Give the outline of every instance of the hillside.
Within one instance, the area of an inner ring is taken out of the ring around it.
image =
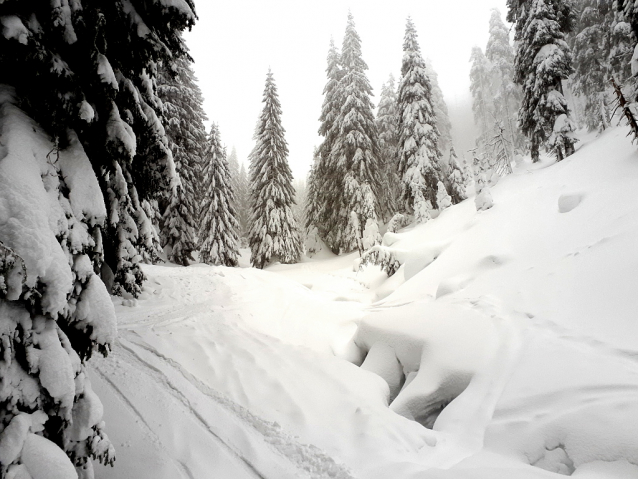
[[[548,158],[536,165],[524,162],[492,189],[495,207],[477,213],[472,198],[448,209],[426,224],[386,236],[384,242],[404,264],[391,279],[373,266],[354,272],[357,255],[315,258],[296,265],[276,265],[262,271],[248,268],[147,266],[143,270],[150,277],[138,302],[115,299],[120,333],[112,356],[92,362],[92,387],[104,402],[106,429],[118,452],[114,469],[96,465],[96,478],[201,478],[473,478],[530,479],[560,477],[628,479],[638,477],[638,263],[635,240],[638,235],[638,154],[622,128],[609,130],[598,138],[584,137],[576,153],[559,164]]]

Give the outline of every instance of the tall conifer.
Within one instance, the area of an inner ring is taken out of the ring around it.
[[[574,20],[573,6],[570,0],[508,0],[508,20],[516,23],[515,40],[517,44],[515,63],[515,82],[522,85],[523,91],[522,105],[519,114],[519,123],[523,133],[530,138],[532,161],[539,161],[539,149],[543,145],[556,153],[558,160],[573,153],[574,149],[571,133],[573,127],[564,95],[562,81],[572,73],[572,59],[570,50],[565,40],[565,35],[571,31]]]
[[[398,92],[399,120],[398,130],[399,138],[399,173],[401,177],[401,208],[408,213],[419,212],[419,217],[426,218],[424,211],[426,207],[425,202],[429,202],[430,207],[437,208],[436,195],[439,178],[437,168],[441,155],[438,144],[439,136],[432,100],[431,86],[417,40],[417,34],[412,20],[408,17],[403,47],[402,77]]]
[[[343,75],[339,83],[342,104],[332,127],[335,139],[329,158],[329,162],[335,174],[331,176],[325,193],[336,199],[334,207],[329,212],[327,243],[334,252],[346,252],[364,249],[363,240],[365,230],[373,231],[377,226],[379,183],[379,157],[378,138],[371,99],[372,89],[365,73],[368,67],[362,58],[361,39],[356,31],[353,16],[349,14],[340,57]],[[381,241],[379,236],[373,241]]]
[[[164,67],[158,83],[158,93],[163,105],[163,112],[169,144],[175,162],[176,170],[179,179],[176,185],[175,194],[170,197],[162,218],[162,246],[170,249],[168,260],[187,266],[193,260],[192,252],[197,249],[196,236],[201,204],[202,181],[201,174],[206,135],[204,123],[207,119],[204,111],[202,94],[189,61],[184,58],[177,61],[175,71],[171,72]]]
[[[252,265],[260,269],[272,262],[291,263],[297,262],[301,254],[302,247],[293,211],[295,193],[292,183],[292,174],[287,161],[288,149],[284,135],[285,131],[281,123],[281,108],[273,75],[269,69],[267,76],[263,99],[264,106],[255,131],[255,146],[250,156],[251,225],[249,236]]]
[[[203,179],[204,191],[201,215],[202,219],[199,231],[200,251],[200,261],[207,264],[231,266],[237,266],[238,250],[238,224],[235,211],[233,207],[233,194],[231,190],[231,180],[225,150],[221,145],[220,134],[217,124],[212,124],[203,159]]]
[[[381,209],[386,220],[390,219],[397,211],[397,202],[399,197],[400,187],[398,172],[398,111],[396,87],[394,78],[391,74],[388,81],[383,85],[377,112],[376,121],[379,139],[381,182],[382,186],[381,195]]]

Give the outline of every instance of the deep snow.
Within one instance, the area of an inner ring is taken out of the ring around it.
[[[579,478],[638,478],[638,254],[634,245],[638,232],[638,154],[621,127],[582,141],[578,153],[558,164],[548,158],[536,165],[524,162],[491,189],[494,207],[477,213],[473,198],[449,208],[426,224],[386,236],[385,243],[403,265],[390,279],[373,265],[358,271],[356,254],[342,257],[322,256],[296,265],[276,265],[262,271],[248,268],[148,266],[144,295],[131,307],[116,303],[119,336],[111,357],[92,361],[92,386],[104,403],[107,431],[118,451],[114,469],[96,466],[96,478],[356,478],[549,479],[567,473]]]

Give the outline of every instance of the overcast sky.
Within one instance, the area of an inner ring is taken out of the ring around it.
[[[422,54],[431,59],[449,107],[457,150],[465,150],[473,143],[471,113],[468,109],[470,54],[473,45],[484,48],[488,38],[488,25],[491,7],[499,8],[504,18],[506,11],[506,0],[396,0],[392,1],[354,0],[347,2],[336,0],[235,0],[215,2],[208,0],[201,0],[196,3],[199,20],[192,32],[186,33],[186,41],[195,60],[194,68],[204,95],[204,107],[209,119],[219,124],[223,143],[230,149],[235,145],[240,160],[245,162],[254,144],[252,134],[262,107],[262,97],[267,70],[271,67],[277,85],[283,112],[282,121],[289,146],[289,162],[296,178],[304,178],[310,166],[314,147],[322,141],[317,132],[325,82],[326,59],[331,36],[340,49],[346,25],[348,10],[352,12],[362,44],[363,59],[368,65],[368,77],[374,90],[373,104],[378,104],[381,87],[391,72],[398,81],[401,66],[402,48],[406,17],[411,16],[417,28]]]

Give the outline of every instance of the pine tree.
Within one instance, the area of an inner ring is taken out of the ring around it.
[[[231,190],[231,180],[225,150],[222,148],[218,126],[213,124],[209,133],[203,160],[203,175],[204,193],[201,213],[202,219],[199,231],[200,253],[200,261],[208,264],[230,266],[237,266],[238,250],[238,223],[233,205],[233,194]]]
[[[169,139],[169,144],[175,163],[178,179],[175,190],[176,194],[170,197],[162,218],[161,226],[162,246],[170,248],[168,260],[186,266],[193,260],[192,252],[197,249],[196,238],[197,229],[196,222],[199,217],[202,187],[201,175],[203,150],[206,140],[206,133],[204,123],[207,119],[203,107],[203,98],[193,71],[188,60],[183,58],[176,62],[176,71],[172,72],[163,67],[158,84],[158,94],[163,104],[163,114],[166,119],[166,132]]]
[[[413,213],[423,220],[427,217],[424,212],[429,208],[437,208],[436,195],[439,178],[437,170],[441,155],[438,145],[439,134],[436,125],[436,120],[432,103],[431,85],[419,47],[415,27],[408,17],[403,47],[402,78],[398,92],[399,120],[398,128],[399,138],[399,173],[402,180],[401,201],[403,210],[409,213]]]
[[[369,222],[377,223],[379,186],[379,159],[378,136],[374,120],[373,107],[371,100],[372,90],[365,73],[368,68],[361,55],[361,41],[355,29],[353,17],[349,14],[340,57],[342,74],[338,89],[341,93],[341,107],[327,136],[335,139],[329,157],[327,174],[330,181],[323,181],[321,185],[322,194],[331,199],[333,207],[323,210],[327,221],[322,225],[327,231],[326,242],[333,252],[338,253],[356,250],[363,251],[363,234]]]
[[[490,75],[491,91],[493,95],[494,115],[496,121],[504,126],[506,137],[513,147],[521,151],[525,150],[525,139],[517,125],[516,115],[520,107],[521,99],[520,87],[513,82],[515,57],[514,50],[510,43],[509,30],[502,21],[500,12],[493,8],[489,24],[489,37],[485,52],[485,56],[489,62],[491,69]],[[496,126],[495,131],[501,130]]]
[[[397,97],[394,78],[391,74],[388,80],[382,88],[376,119],[379,141],[382,182],[382,188],[381,209],[386,220],[396,213],[400,189],[400,180],[398,176],[398,134],[397,130],[398,120],[398,112]]]
[[[3,154],[0,176],[0,203],[12,206],[0,212],[0,315],[3,320],[0,405],[0,444],[12,443],[9,455],[4,447],[0,475],[29,477],[28,469],[21,464],[23,447],[30,442],[33,454],[61,448],[82,479],[93,477],[93,459],[112,465],[115,453],[103,430],[101,403],[91,388],[86,365],[94,352],[107,355],[116,337],[115,314],[106,288],[94,271],[115,272],[114,291],[138,294],[143,275],[139,267],[143,245],[147,245],[149,218],[144,206],[160,198],[174,180],[174,166],[160,118],[161,105],[155,93],[156,63],[171,62],[187,53],[179,32],[195,23],[192,1],[169,4],[148,1],[137,12],[129,1],[115,0],[111,2],[0,2],[0,17],[13,26],[0,35],[0,81],[2,88],[0,131]],[[29,145],[29,154],[24,155],[24,144]],[[28,196],[20,195],[27,185]],[[15,435],[16,428],[27,433]]]
[[[472,64],[470,71],[470,90],[473,98],[472,107],[474,118],[474,122],[478,129],[479,133],[477,140],[479,147],[483,149],[492,135],[495,117],[494,106],[494,94],[491,88],[491,72],[492,68],[489,62],[479,47],[473,47],[470,60]]]
[[[292,174],[287,161],[288,149],[284,135],[285,131],[281,123],[281,108],[273,75],[269,69],[267,76],[263,99],[264,106],[255,131],[255,146],[250,156],[251,225],[249,237],[251,252],[251,262],[253,266],[261,269],[272,262],[293,263],[299,260],[302,248],[293,212],[295,191],[292,186]]]
[[[530,139],[532,160],[539,161],[539,149],[542,144],[555,152],[558,160],[573,153],[573,140],[568,132],[573,129],[566,100],[563,95],[562,80],[567,79],[572,72],[571,61],[571,53],[564,36],[571,31],[574,20],[573,8],[570,0],[508,0],[508,20],[516,23],[515,40],[517,44],[514,81],[523,86],[523,98],[519,116],[520,127],[525,135]]]

